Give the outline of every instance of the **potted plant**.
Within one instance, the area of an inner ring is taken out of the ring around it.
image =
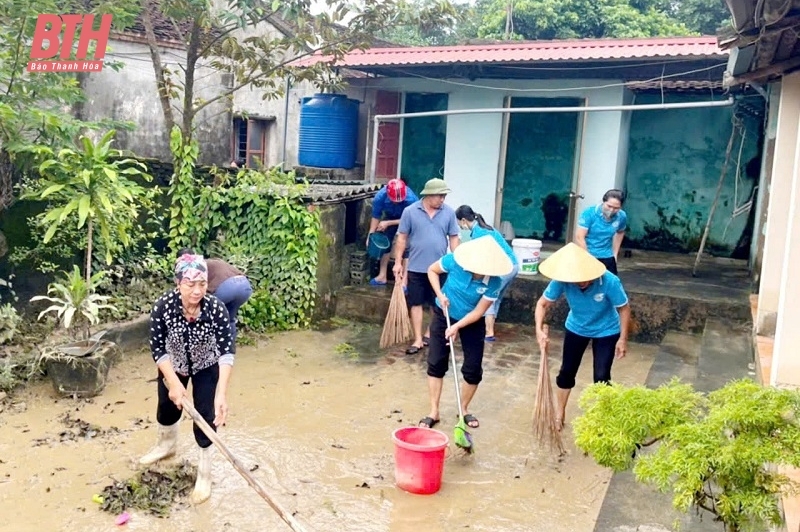
[[[101,392],[105,385],[110,364],[119,351],[115,343],[101,339],[106,331],[91,335],[91,327],[100,323],[100,311],[104,309],[114,310],[113,306],[107,303],[109,296],[98,295],[94,290],[106,273],[102,271],[95,274],[87,281],[81,274],[80,268],[76,265],[70,273],[64,272],[63,276],[48,286],[48,296],[34,296],[30,302],[49,301],[51,305],[39,313],[39,319],[54,313],[67,337],[67,342],[57,342],[42,349],[39,359],[40,364],[45,368],[57,392],[64,395],[93,396]]]

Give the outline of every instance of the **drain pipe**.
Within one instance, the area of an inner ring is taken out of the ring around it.
[[[699,102],[686,102],[667,104],[622,105],[606,106],[550,107],[515,108],[489,108],[467,109],[377,115],[373,116],[374,124],[371,150],[370,173],[369,183],[376,183],[376,162],[378,138],[378,133],[380,122],[387,121],[396,121],[402,118],[408,118],[473,114],[516,113],[546,113],[569,112],[593,112],[661,110],[695,108],[720,107],[732,106],[735,102],[734,97],[730,97],[726,100]]]
[[[289,110],[289,102],[291,86],[291,81],[287,78],[285,84],[285,95],[283,125],[283,137],[281,159],[281,168],[283,171],[287,171],[286,157],[287,151],[288,122]]]

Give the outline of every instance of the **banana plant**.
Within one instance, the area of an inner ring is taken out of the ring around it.
[[[62,326],[73,340],[84,340],[90,337],[90,327],[100,323],[100,311],[104,309],[116,310],[114,306],[107,303],[109,296],[100,295],[95,293],[95,289],[101,281],[106,272],[101,270],[87,280],[81,275],[80,269],[76,264],[71,272],[63,272],[63,276],[50,284],[48,288],[48,296],[34,296],[30,301],[48,301],[53,304],[39,313],[38,319],[42,319],[46,315],[54,313]]]
[[[123,158],[123,152],[112,147],[116,131],[110,130],[95,143],[88,136],[82,136],[76,149],[68,148],[56,152],[45,146],[35,148],[37,155],[44,159],[38,167],[41,178],[21,197],[28,199],[48,201],[51,206],[43,220],[48,226],[43,239],[45,243],[49,242],[64,223],[77,223],[77,228],[86,230],[87,237],[84,278],[87,284],[92,277],[91,266],[95,234],[99,233],[105,252],[106,263],[112,262],[112,251],[130,243],[129,230],[133,221],[137,219],[142,199],[151,193],[133,178],[149,181],[153,178],[147,173],[145,165],[135,159]]]

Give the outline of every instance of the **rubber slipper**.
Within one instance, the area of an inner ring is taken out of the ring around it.
[[[369,281],[369,285],[374,286],[384,286],[388,283],[378,281],[374,278]]]
[[[405,354],[410,355],[414,355],[418,353],[422,350],[422,348],[415,346],[411,346],[405,350]]]
[[[428,428],[432,428],[437,424],[438,424],[440,420],[431,418],[432,417],[426,416],[419,421],[418,426],[420,425],[424,425]]]
[[[470,414],[466,414],[465,416],[464,414],[464,420],[467,425],[471,428],[477,428],[481,425],[480,424],[478,420],[474,415]]]
[[[430,338],[426,336],[423,336],[422,340],[423,342],[423,346],[427,347],[429,344]]]
[[[486,336],[485,339],[486,342],[495,342],[495,336]]]

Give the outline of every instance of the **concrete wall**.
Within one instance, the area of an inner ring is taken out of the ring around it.
[[[626,235],[634,246],[665,251],[696,251],[712,206],[726,157],[726,149],[731,135],[733,107],[657,110],[635,112],[631,120],[629,156],[625,182],[628,194],[624,207],[629,217],[629,230]],[[746,212],[734,218],[734,210],[747,202],[755,183],[746,173],[745,166],[756,154],[761,120],[738,109],[737,115],[741,120],[742,130],[737,129],[720,197],[713,219],[706,250],[730,256],[746,227],[748,216]],[[710,95],[686,95],[666,94],[665,103],[709,101]],[[662,94],[637,94],[636,104],[654,104],[662,102]]]
[[[800,247],[798,234],[790,231],[791,179],[798,165],[798,155],[795,151],[798,141],[798,120],[800,116],[800,72],[783,77],[779,98],[772,103],[778,107],[777,114],[775,149],[770,183],[767,191],[768,197],[767,220],[763,226],[765,231],[763,256],[759,287],[758,312],[756,323],[756,332],[761,335],[772,336],[776,331],[781,295],[781,279],[784,266],[784,258],[788,256],[787,237],[793,238],[793,246]]]
[[[83,112],[83,117],[88,120],[111,119],[131,122],[136,126],[132,132],[118,131],[118,148],[129,150],[140,156],[170,160],[169,137],[158,98],[154,72],[147,45],[138,43],[113,40],[109,45],[111,49],[106,55],[107,59],[123,62],[125,66],[119,72],[107,67],[100,72],[88,75],[85,82],[87,100]],[[224,99],[205,108],[196,119],[196,134],[201,147],[200,164],[228,164],[230,155],[230,115],[226,112]],[[218,94],[223,85],[221,76],[208,68],[200,66],[196,78],[203,81],[196,84],[195,94],[197,98],[212,98]],[[161,48],[161,54],[168,67],[174,69],[185,66],[185,53],[175,48]],[[181,120],[178,112],[176,121]],[[180,102],[173,103],[180,108]]]
[[[496,218],[497,179],[501,140],[501,114],[448,115],[444,177],[453,189],[446,202],[451,205],[469,204],[491,222]],[[607,80],[473,80],[467,86],[441,81],[410,78],[351,79],[351,85],[367,91],[366,105],[370,105],[376,89],[402,92],[443,93],[448,95],[448,109],[501,108],[505,96],[556,97],[571,97],[587,99],[590,105],[610,105],[623,103],[626,93],[622,87],[600,87],[614,82]],[[621,112],[588,113],[584,119],[580,168],[579,190],[587,197],[576,205],[578,209],[597,201],[604,191],[615,186],[619,173],[619,163],[627,159],[619,152],[626,146],[618,141],[625,133],[622,111]],[[362,123],[362,127],[371,131],[371,124]],[[369,169],[369,156],[365,163]]]
[[[766,334],[767,321],[775,320],[775,333],[770,380],[771,385],[784,386],[796,389],[800,384],[800,353],[797,348],[800,343],[800,329],[797,325],[797,317],[800,312],[800,278],[797,274],[797,265],[800,260],[800,193],[800,115],[800,73],[794,73],[783,77],[778,116],[778,128],[776,142],[775,165],[772,177],[764,255],[758,306],[758,334]],[[777,305],[773,306],[773,297],[777,297]]]

